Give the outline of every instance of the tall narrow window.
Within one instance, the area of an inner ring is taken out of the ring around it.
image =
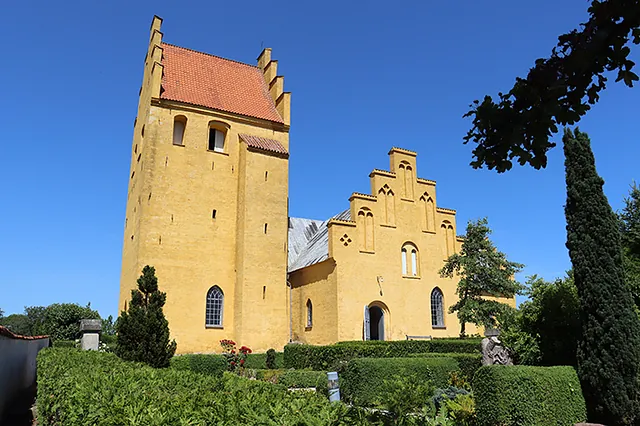
[[[374,251],[374,218],[373,213],[366,207],[361,209],[358,213],[357,224],[359,234],[360,246],[360,250],[365,251]]]
[[[417,253],[416,249],[412,249],[411,252],[411,274],[412,276],[416,276],[418,275],[417,270]]]
[[[176,116],[174,120],[173,137],[173,145],[183,145],[184,141],[184,134],[186,127],[187,119],[183,116]]]
[[[402,247],[401,251],[402,271],[403,276],[408,276],[419,277],[419,255],[417,247],[411,242],[406,242]]]
[[[218,286],[214,286],[209,289],[207,294],[206,303],[206,315],[205,322],[206,326],[211,327],[222,327],[223,304],[224,296],[222,290]]]
[[[455,233],[454,229],[452,225],[449,221],[444,221],[441,226],[442,233],[445,240],[446,252],[446,256],[448,257],[455,253]]]
[[[308,299],[306,304],[307,312],[307,316],[306,327],[308,328],[312,327],[313,321],[313,310],[312,303],[310,299]]]
[[[407,275],[407,249],[404,247],[403,246],[401,253],[402,271],[402,275]]]
[[[225,134],[220,130],[213,128],[209,128],[209,136],[208,149],[212,151],[220,152],[224,152],[224,142]]]
[[[432,327],[439,328],[445,328],[444,319],[444,309],[443,294],[441,290],[437,287],[432,290],[431,296],[431,311]]]

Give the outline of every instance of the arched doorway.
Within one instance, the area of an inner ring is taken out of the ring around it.
[[[385,340],[385,309],[384,309],[376,304],[365,306],[364,319],[364,340]]]

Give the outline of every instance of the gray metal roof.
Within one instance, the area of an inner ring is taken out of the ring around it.
[[[318,220],[299,218],[289,218],[288,242],[289,246],[288,259],[288,271],[291,272],[323,261],[328,259],[328,229],[327,224],[331,219],[344,220],[348,221],[351,220],[350,210],[346,210],[322,222]]]

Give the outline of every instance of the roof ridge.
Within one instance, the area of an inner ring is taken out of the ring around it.
[[[250,67],[259,70],[259,68],[255,65],[253,65],[239,61],[235,60],[204,52],[199,51],[181,46],[175,45],[170,43],[162,42],[162,44],[196,53],[204,55],[231,62]]]

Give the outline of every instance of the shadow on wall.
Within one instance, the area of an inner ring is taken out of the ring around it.
[[[4,327],[0,326],[0,424],[5,424],[5,420],[9,418],[27,411],[35,396],[36,370],[36,356],[41,349],[50,346],[50,338],[46,336],[21,336],[13,333]]]

